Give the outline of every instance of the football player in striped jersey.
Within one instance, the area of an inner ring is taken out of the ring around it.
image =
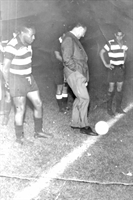
[[[12,97],[14,105],[15,105],[15,121],[14,126],[15,124],[16,141],[21,144],[23,144],[24,138],[23,122],[24,118],[26,101],[27,96],[32,103],[34,107],[34,137],[37,138],[47,138],[52,136],[52,135],[43,131],[43,109],[42,102],[37,84],[32,74],[32,49],[31,45],[33,42],[35,38],[35,29],[32,27],[27,26],[23,26],[18,33],[17,36],[12,38],[8,43],[5,49],[5,53],[3,65],[3,74],[6,84],[7,87],[9,87],[11,97]]]
[[[122,99],[123,93],[122,89],[123,89],[124,78],[124,74],[125,64],[127,53],[128,48],[124,39],[124,35],[125,36],[121,30],[118,30],[114,35],[114,39],[107,41],[107,42],[104,47],[100,52],[100,56],[102,61],[104,65],[108,70],[108,79],[109,85],[108,92],[107,111],[110,116],[115,116],[115,112],[118,113],[125,113],[122,108],[121,106],[122,104]],[[116,110],[113,110],[112,105],[115,94],[116,93]],[[106,52],[110,61],[107,64],[106,56],[105,58]],[[116,91],[115,90],[116,87]]]

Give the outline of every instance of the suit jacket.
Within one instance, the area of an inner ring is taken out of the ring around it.
[[[63,60],[64,67],[64,71],[66,78],[72,73],[76,71],[79,71],[85,78],[86,76],[87,81],[89,81],[89,74],[87,62],[88,61],[88,57],[83,47],[80,42],[72,33],[69,32],[64,35],[63,34],[62,40],[61,49]]]

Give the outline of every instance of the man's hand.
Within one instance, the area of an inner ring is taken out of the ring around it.
[[[114,69],[114,66],[110,64],[106,64],[105,67],[110,69],[110,70]]]
[[[8,82],[5,82],[5,87],[8,91],[9,90],[9,86]]]
[[[56,51],[55,50],[55,55],[58,60],[62,61],[62,58],[60,52]]]
[[[10,103],[11,101],[11,97],[10,92],[6,90],[5,101],[6,103]]]

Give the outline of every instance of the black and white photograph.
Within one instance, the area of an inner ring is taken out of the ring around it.
[[[0,0],[0,200],[133,200],[133,0]]]

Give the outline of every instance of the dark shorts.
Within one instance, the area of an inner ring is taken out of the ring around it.
[[[124,80],[124,68],[123,67],[115,66],[114,69],[110,70],[109,68],[108,71],[108,82],[123,82]]]
[[[35,80],[34,79],[33,75],[24,76],[18,75],[16,75],[10,74],[9,83],[10,93],[12,97],[16,97],[25,96],[26,98],[27,93],[34,91],[37,91],[38,89],[38,87]]]

